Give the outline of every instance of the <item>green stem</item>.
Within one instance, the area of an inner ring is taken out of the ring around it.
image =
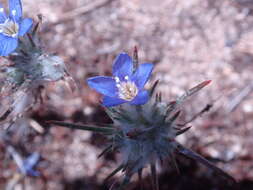
[[[57,125],[59,126],[68,128],[73,129],[86,130],[94,132],[110,134],[114,134],[115,133],[115,129],[106,127],[102,127],[89,125],[83,125],[71,123],[64,122],[58,121],[47,121],[47,123]]]
[[[152,183],[152,189],[155,190],[159,190],[158,175],[157,177],[156,167],[154,163],[152,164],[150,164],[151,169]]]

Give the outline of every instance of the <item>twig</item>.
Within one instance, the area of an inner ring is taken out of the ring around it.
[[[233,98],[227,106],[227,112],[229,113],[235,110],[244,99],[246,99],[253,90],[253,83],[252,83],[248,85],[242,90],[242,91]]]
[[[37,132],[41,134],[43,134],[45,131],[43,127],[36,121],[32,119],[29,119],[29,123],[32,128]]]
[[[72,20],[78,16],[81,15],[87,14],[93,11],[94,10],[98,9],[105,6],[106,5],[110,3],[115,0],[98,0],[83,6],[70,11],[62,15],[61,16],[59,20],[51,24],[47,28],[47,29],[51,27],[68,21]]]

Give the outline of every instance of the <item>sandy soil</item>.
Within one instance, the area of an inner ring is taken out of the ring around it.
[[[252,85],[253,53],[253,2],[242,0],[190,0],[186,1],[168,0],[134,0],[130,1],[118,0],[38,0],[34,1],[23,0],[25,14],[36,19],[36,14],[42,14],[43,24],[41,31],[44,47],[50,52],[55,52],[65,60],[67,66],[77,85],[77,91],[71,92],[61,83],[52,84],[46,88],[45,93],[44,104],[31,113],[31,118],[44,127],[44,134],[39,134],[27,126],[27,122],[17,129],[13,130],[13,142],[16,146],[18,151],[25,155],[33,151],[40,151],[42,158],[39,168],[44,177],[39,178],[27,178],[24,183],[27,189],[47,189],[51,190],[70,189],[107,189],[108,185],[103,184],[103,180],[117,164],[118,155],[110,155],[97,160],[97,156],[106,144],[106,139],[101,136],[82,131],[72,131],[68,129],[47,126],[44,121],[49,119],[71,121],[83,123],[94,123],[111,122],[99,105],[100,95],[88,88],[84,80],[88,77],[98,75],[110,75],[112,62],[116,55],[123,51],[132,54],[134,45],[138,46],[140,62],[151,62],[156,65],[152,81],[159,79],[160,83],[158,90],[162,92],[164,101],[171,101],[187,89],[205,80],[212,80],[212,83],[184,104],[181,122],[188,120],[208,104],[214,105],[210,111],[191,123],[192,129],[185,135],[179,138],[180,142],[200,153],[214,162],[221,168],[240,181],[241,189],[251,189],[253,185],[253,164],[252,141],[253,129],[252,121],[253,109]],[[218,177],[193,162],[179,159],[181,176],[167,165],[162,166],[160,170],[160,179],[161,189],[173,189],[177,190],[192,189],[229,189]],[[6,151],[5,144],[0,142],[0,190],[13,179],[17,168]],[[240,94],[246,88],[250,89],[245,98],[235,108],[233,105]],[[139,189],[134,182],[128,189]],[[24,189],[20,184],[16,189]],[[150,182],[147,176],[146,183]],[[151,185],[146,185],[148,190]]]

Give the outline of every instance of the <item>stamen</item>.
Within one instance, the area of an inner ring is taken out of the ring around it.
[[[16,10],[12,10],[12,15],[15,16],[16,14]]]
[[[135,84],[135,83],[131,81],[126,81],[128,82],[122,81],[124,82],[117,83],[116,85],[118,89],[118,92],[119,98],[129,101],[133,100],[136,96],[138,93],[138,89]]]
[[[7,36],[15,38],[13,37],[16,37],[18,35],[19,27],[19,26],[15,21],[8,19],[3,22],[5,23],[0,24],[0,33],[1,33]]]
[[[4,9],[2,8],[0,8],[0,12],[4,12]]]
[[[125,80],[129,80],[129,76],[125,76],[125,78],[124,76]]]
[[[119,77],[115,77],[116,84],[117,83],[121,82],[120,81]]]

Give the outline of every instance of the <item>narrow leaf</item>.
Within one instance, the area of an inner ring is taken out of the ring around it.
[[[166,115],[168,115],[176,108],[177,104],[177,102],[176,101],[172,101],[168,103],[170,104],[167,105],[167,108]]]
[[[167,123],[171,124],[177,119],[181,112],[182,111],[177,111],[168,121]]]
[[[211,109],[213,105],[211,104],[207,104],[201,111],[196,114],[189,120],[182,124],[178,124],[178,126],[182,126],[180,127],[184,126],[193,121],[203,114],[203,113],[207,112]]]
[[[186,127],[182,129],[181,129],[178,131],[176,133],[177,136],[182,134],[189,130],[191,127],[190,125],[190,127]]]
[[[140,184],[140,190],[143,190],[144,189],[143,182],[142,173],[142,169],[139,169],[138,172],[139,186]]]
[[[174,153],[171,153],[170,155],[171,161],[176,170],[179,175],[180,173],[180,171],[175,157]]]
[[[190,96],[197,92],[204,87],[208,85],[211,81],[212,80],[209,80],[205,81],[192,88],[189,90],[188,89],[189,96]]]
[[[184,147],[178,143],[177,142],[178,147],[177,148],[178,153],[185,156],[186,157],[190,158],[199,162],[204,165],[218,174],[222,176],[233,183],[233,184],[237,182],[236,181],[233,177],[226,173],[224,171],[217,167],[212,163],[200,155],[193,151]]]
[[[182,95],[179,97],[178,97],[176,101],[177,105],[179,105],[184,101],[190,96],[191,96],[206,86],[212,81],[210,80],[206,80],[208,81],[205,81],[192,88],[188,90]]]
[[[159,190],[158,176],[157,175],[156,168],[155,164],[150,164],[151,169],[151,173],[152,185],[152,189],[155,190]]]
[[[35,35],[38,31],[40,23],[41,22],[37,22],[34,27],[32,31],[32,36],[36,36]]]
[[[111,173],[106,177],[105,181],[107,181],[117,173],[121,170],[122,170],[124,166],[122,163],[121,166],[120,164],[118,168],[117,168]]]
[[[116,189],[118,190],[122,190],[127,189],[125,187],[129,184],[131,177],[132,176],[125,176],[125,177],[119,187],[119,188]]]
[[[159,80],[156,80],[152,87],[149,91],[149,93],[150,97],[152,97],[159,82]]]
[[[162,96],[161,92],[158,92],[156,95],[156,100],[157,102],[161,102],[162,100]]]
[[[89,125],[85,125],[70,123],[58,121],[47,121],[47,123],[57,125],[63,127],[69,128],[71,129],[75,129],[86,130],[94,132],[103,133],[111,134],[115,133],[115,129],[106,127],[102,127]]]
[[[99,158],[105,154],[111,151],[113,147],[114,146],[110,145],[106,147],[98,156],[98,158]]]

